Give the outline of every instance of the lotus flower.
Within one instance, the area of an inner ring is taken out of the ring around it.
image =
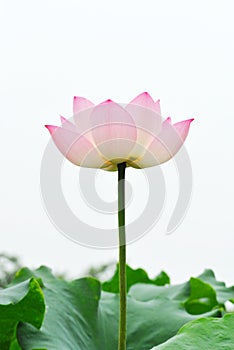
[[[82,97],[74,97],[73,112],[74,123],[61,116],[61,126],[46,125],[57,147],[67,159],[76,165],[91,168],[99,168],[109,171],[116,171],[119,163],[126,162],[126,166],[130,166],[138,169],[143,168],[151,167],[165,162],[174,156],[179,150],[187,137],[190,125],[193,119],[186,120],[172,124],[170,117],[163,121],[161,116],[159,100],[155,102],[149,94],[145,92],[133,99],[130,103],[125,106],[119,105],[111,100],[107,100],[97,105]]]

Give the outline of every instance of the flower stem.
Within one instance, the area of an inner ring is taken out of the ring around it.
[[[119,284],[120,302],[119,325],[119,333],[118,346],[118,350],[126,350],[126,245],[125,222],[125,175],[126,163],[124,162],[119,164],[118,165],[118,214],[119,236]]]

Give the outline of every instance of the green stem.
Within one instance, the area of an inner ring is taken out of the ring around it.
[[[119,326],[118,350],[126,350],[126,245],[125,222],[125,175],[126,163],[124,162],[119,164],[118,165],[118,213],[119,235],[119,283],[120,303]]]

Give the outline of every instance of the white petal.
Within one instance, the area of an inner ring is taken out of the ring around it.
[[[96,106],[93,110],[90,117],[92,125],[92,133],[94,141],[96,145],[105,158],[113,162],[118,163],[127,159],[131,150],[134,146],[137,138],[137,132],[134,121],[128,112],[123,108],[119,105],[110,100],[108,100]]]
[[[125,108],[131,115],[136,125],[138,132],[137,143],[145,147],[147,147],[152,141],[154,136],[160,132],[161,128],[161,119],[159,102],[154,102],[151,96],[147,93],[142,93],[129,103]]]
[[[62,154],[70,161],[76,165],[93,168],[101,168],[106,160],[101,157],[97,149],[83,136],[73,132],[73,131],[63,128],[55,126],[48,125],[46,126],[50,133],[55,144]]]
[[[164,121],[162,125],[162,130],[158,136],[154,138],[153,142],[149,145],[143,157],[132,163],[136,166],[140,168],[144,168],[154,166],[165,162],[173,157],[179,150],[183,144],[188,134],[190,124],[193,119],[186,120],[172,125],[170,123],[170,119]]]

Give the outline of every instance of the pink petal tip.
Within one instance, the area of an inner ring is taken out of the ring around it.
[[[171,123],[171,117],[169,117],[165,120],[170,123]]]
[[[68,121],[65,117],[61,116],[60,115],[60,119],[62,124],[68,122]]]
[[[49,125],[45,125],[45,127],[49,130],[50,134],[52,134],[57,130],[58,126]]]
[[[110,103],[114,102],[110,99],[108,99],[102,102],[103,103]]]

